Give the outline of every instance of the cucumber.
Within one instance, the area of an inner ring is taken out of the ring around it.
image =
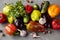
[[[50,5],[49,1],[44,1],[44,4],[41,10],[41,12],[42,14],[46,12],[48,8],[49,4]]]

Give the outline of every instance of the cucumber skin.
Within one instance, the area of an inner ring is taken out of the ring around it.
[[[49,1],[45,1],[41,11],[42,14],[46,12],[48,8],[49,4],[50,5]]]

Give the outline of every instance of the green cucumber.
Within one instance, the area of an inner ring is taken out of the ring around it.
[[[50,5],[49,1],[44,1],[44,4],[41,10],[41,12],[42,14],[46,12],[48,8],[49,4]]]

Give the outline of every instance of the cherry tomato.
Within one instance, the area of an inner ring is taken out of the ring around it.
[[[0,23],[2,23],[6,21],[6,16],[2,13],[0,13]]]
[[[13,35],[13,34],[17,29],[15,25],[13,24],[9,24],[5,26],[5,30],[7,34],[12,35]]]

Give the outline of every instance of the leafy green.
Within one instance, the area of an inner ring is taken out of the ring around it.
[[[13,6],[12,4],[12,8],[13,7],[11,11],[10,10],[7,16],[7,17],[11,17],[12,16],[14,20],[18,17],[20,16],[25,17],[23,16],[28,16],[26,13],[24,6],[21,2],[22,1],[18,1],[17,0],[16,5]]]

